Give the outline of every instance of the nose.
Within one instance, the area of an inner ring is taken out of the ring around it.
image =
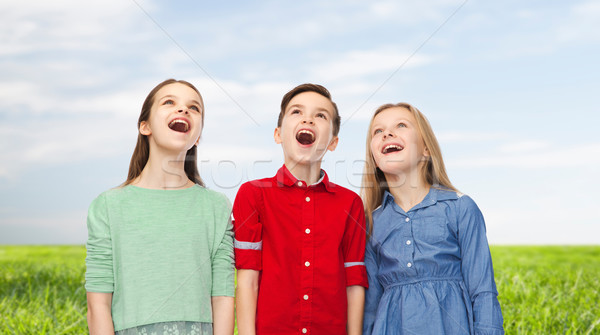
[[[388,137],[395,137],[395,136],[391,131],[387,131],[389,132],[384,133],[384,139]]]
[[[183,109],[179,109],[178,112],[178,113],[182,113],[189,114],[189,112],[187,108]]]
[[[304,119],[302,122],[304,124],[311,124],[311,125],[315,123],[311,120]]]

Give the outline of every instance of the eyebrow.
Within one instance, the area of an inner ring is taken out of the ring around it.
[[[402,118],[395,120],[394,123],[398,123],[404,121],[405,123],[409,123],[409,124],[413,125],[413,123],[407,119],[405,118]],[[375,128],[383,126],[382,125],[382,123],[380,122],[376,123],[373,123],[371,128]]]
[[[305,108],[305,106],[301,104],[293,104],[295,105],[290,105],[288,108],[288,110],[294,107],[303,108]],[[332,114],[332,112],[327,109],[322,107],[318,107],[317,110],[320,111],[327,112],[328,114]]]
[[[178,98],[177,96],[171,95],[166,95],[162,97],[158,100],[161,100],[167,98]],[[194,99],[190,101],[198,105],[203,107],[203,105],[198,101]]]

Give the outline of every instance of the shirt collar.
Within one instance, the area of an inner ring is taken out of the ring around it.
[[[297,186],[298,179],[290,172],[284,164],[278,171],[276,175],[276,180],[279,185],[283,185],[291,187],[292,186]],[[335,184],[331,183],[326,172],[321,169],[320,172],[320,179],[314,184],[308,186],[311,187],[317,187],[322,184],[328,192],[333,193],[335,192]]]
[[[436,184],[431,186],[429,192],[421,202],[408,211],[412,211],[434,205],[439,201],[450,200],[454,200],[459,198],[463,194],[457,194],[457,192],[443,188],[442,186]],[[394,197],[390,192],[386,190],[383,196],[381,208],[384,209],[388,206],[395,205]]]

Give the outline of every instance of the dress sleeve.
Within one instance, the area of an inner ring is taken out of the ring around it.
[[[234,243],[235,259],[236,269],[250,269],[259,271],[262,270],[262,225],[260,215],[260,197],[259,190],[250,183],[245,183],[240,188],[234,201],[233,212]]]
[[[233,297],[235,293],[235,279],[233,243],[233,228],[231,218],[231,206],[229,201],[223,195],[223,200],[220,206],[215,207],[215,216],[218,229],[217,230],[220,234],[215,235],[223,237],[219,240],[215,241],[216,245],[216,250],[212,258],[212,287],[211,296],[226,296]]]
[[[342,248],[344,259],[344,265],[346,272],[346,286],[359,285],[368,288],[368,284],[364,259],[366,235],[365,218],[362,202],[360,198],[356,195],[349,213],[341,213],[347,217],[344,234],[342,242]]]
[[[87,254],[86,257],[85,289],[89,292],[110,293],[114,292],[113,257],[112,243],[106,198],[105,193],[96,198],[92,203],[89,208],[87,220],[88,234],[88,239],[86,245]]]
[[[376,255],[373,244],[375,242],[371,236],[371,240],[367,241],[365,256],[365,261],[368,278],[369,287],[366,291],[365,300],[365,306],[363,326],[363,334],[368,335],[372,334],[378,306],[383,293],[383,289],[377,278],[378,268]]]
[[[481,212],[473,200],[467,196],[462,196],[458,201],[458,220],[459,230],[458,234],[462,264],[462,275],[472,302],[475,334],[480,335],[495,335],[504,334],[502,312],[497,297],[498,293],[495,282],[491,256],[487,240],[484,220]]]

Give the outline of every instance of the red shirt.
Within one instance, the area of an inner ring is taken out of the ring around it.
[[[330,182],[324,171],[322,181],[308,187],[304,181],[297,180],[284,165],[274,177],[247,182],[239,188],[233,207],[235,239],[234,244],[237,269],[252,269],[261,271],[257,307],[256,326],[257,334],[346,334],[347,314],[347,300],[346,287],[353,285],[368,287],[364,258],[365,240],[365,223],[362,202],[356,193]]]

